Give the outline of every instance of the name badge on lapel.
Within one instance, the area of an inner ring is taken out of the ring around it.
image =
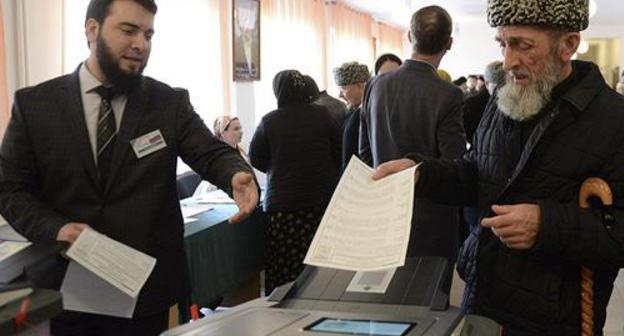
[[[156,130],[134,139],[130,141],[130,143],[138,159],[140,159],[167,146],[164,138],[159,130]]]

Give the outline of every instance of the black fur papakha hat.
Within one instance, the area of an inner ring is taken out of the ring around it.
[[[488,4],[487,13],[490,26],[495,27],[511,25],[530,25],[556,28],[571,32],[576,32],[581,31],[587,28],[589,19],[589,0],[488,0]]]

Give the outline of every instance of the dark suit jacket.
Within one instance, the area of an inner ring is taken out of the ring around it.
[[[104,187],[100,186],[85,123],[79,87],[78,70],[73,74],[54,79],[36,86],[20,90],[16,93],[12,114],[0,151],[0,212],[16,230],[34,242],[54,240],[59,229],[68,222],[84,222],[106,235],[156,258],[156,267],[141,292],[134,316],[143,315],[163,310],[172,304],[188,296],[190,290],[187,265],[183,244],[183,224],[176,189],[176,165],[178,155],[204,178],[229,191],[232,175],[239,171],[250,171],[249,167],[235,150],[215,138],[191,107],[186,90],[177,90],[150,78],[143,78],[141,87],[130,93],[114,150],[110,176]],[[155,130],[160,130],[167,144],[165,148],[138,159],[130,145],[129,141]],[[59,265],[56,270],[62,275],[65,265]]]
[[[319,97],[313,103],[319,105],[326,107],[329,112],[336,120],[342,129],[346,117],[348,110],[345,103],[340,100],[333,97],[329,95],[326,91],[321,91]]]
[[[361,108],[357,108],[346,115],[343,129],[342,140],[342,170],[346,169],[346,167],[350,160],[353,155],[359,157],[359,143],[360,121]]]
[[[362,108],[361,123],[362,127],[361,136],[360,153],[365,161],[376,166],[387,161],[401,158],[412,152],[417,152],[429,157],[448,159],[458,159],[465,151],[465,141],[460,108],[463,100],[461,91],[438,77],[434,68],[426,63],[408,60],[399,69],[375,78],[366,89]],[[444,256],[454,261],[457,250],[457,209],[433,203],[423,199],[415,200],[409,251],[409,256],[424,255]]]
[[[254,134],[250,145],[249,154],[251,162],[254,167],[267,174],[268,181],[266,194],[263,205],[266,211],[292,211],[327,205],[338,181],[341,165],[341,129],[325,107],[314,104],[284,106],[263,116]]]

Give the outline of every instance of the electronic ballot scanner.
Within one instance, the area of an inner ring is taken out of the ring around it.
[[[205,336],[331,336],[358,335],[381,336],[468,335],[499,335],[499,327],[493,321],[478,317],[464,318],[457,307],[448,307],[448,296],[439,290],[440,283],[447,267],[447,260],[439,257],[406,258],[405,265],[396,269],[373,272],[357,272],[307,266],[296,281],[277,288],[269,297],[257,299],[164,332],[164,336],[200,335]]]

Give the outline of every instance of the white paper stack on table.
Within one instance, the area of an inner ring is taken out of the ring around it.
[[[214,204],[234,204],[235,202],[227,193],[219,189],[212,191],[198,195],[196,197],[192,197],[199,203]]]
[[[409,242],[413,204],[414,174],[416,167],[398,173],[377,181],[372,180],[373,169],[366,165],[356,157],[352,157],[335,191],[318,228],[307,254],[304,263],[317,266],[354,271],[373,271],[386,270],[403,266]]]
[[[201,214],[214,208],[210,203],[203,201],[194,196],[194,197],[184,199],[180,201],[180,205],[183,218],[185,225],[192,222],[197,221],[196,215],[197,216]]]
[[[61,287],[64,309],[69,310],[129,318],[133,316],[134,309],[140,292],[156,264],[156,259],[150,256],[109,238],[91,229],[85,229],[66,253],[71,260]]]

